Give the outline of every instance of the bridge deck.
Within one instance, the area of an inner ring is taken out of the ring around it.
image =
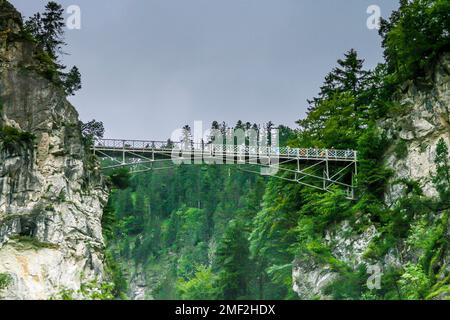
[[[135,154],[138,156],[146,156],[157,153],[170,156],[175,149],[184,153],[190,153],[194,156],[203,155],[218,156],[230,156],[254,158],[266,158],[277,157],[281,160],[289,160],[332,161],[357,162],[357,152],[353,150],[319,149],[313,148],[270,147],[235,146],[208,144],[191,144],[187,146],[183,143],[177,142],[169,144],[163,141],[130,140],[114,139],[98,139],[94,145],[94,151],[99,151],[105,155],[113,157],[124,153]]]
[[[93,147],[94,153],[104,160],[112,160],[106,162],[104,169],[111,169],[119,167],[130,167],[136,169],[131,171],[136,173],[160,169],[153,166],[154,161],[160,161],[164,162],[172,160],[175,164],[188,163],[198,163],[218,164],[247,164],[260,166],[262,175],[269,175],[324,191],[332,191],[332,186],[337,186],[345,188],[349,199],[354,199],[354,191],[353,178],[357,173],[357,152],[353,150],[346,150],[303,148],[253,146],[204,144],[169,143],[162,141],[129,140],[117,139],[101,139],[96,141]],[[296,168],[279,166],[279,165],[296,162]],[[276,174],[280,170],[284,175]]]

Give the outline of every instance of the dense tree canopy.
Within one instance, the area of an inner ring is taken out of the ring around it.
[[[318,95],[309,102],[307,118],[298,121],[300,129],[296,131],[280,126],[281,145],[351,149],[359,151],[358,197],[356,201],[350,201],[339,187],[326,194],[295,183],[288,183],[283,180],[252,175],[234,166],[180,166],[170,170],[152,172],[131,177],[129,188],[114,191],[110,201],[116,221],[108,237],[110,254],[117,260],[133,261],[134,268],[143,268],[157,298],[208,299],[224,298],[283,299],[298,298],[292,289],[292,262],[296,259],[308,259],[333,270],[338,276],[324,292],[337,299],[403,299],[432,298],[447,290],[449,275],[441,266],[448,252],[449,174],[448,147],[443,139],[436,148],[437,173],[433,180],[440,197],[426,199],[417,181],[398,181],[405,187],[404,195],[392,204],[385,204],[384,197],[392,172],[386,168],[382,158],[387,148],[396,142],[376,126],[381,117],[397,113],[394,94],[404,80],[415,81],[429,69],[443,51],[448,51],[449,38],[449,2],[442,0],[402,0],[398,11],[382,23],[381,32],[386,61],[372,70],[365,69],[363,60],[354,49],[348,51],[326,77]],[[374,225],[380,234],[371,241],[363,257],[369,261],[380,261],[389,250],[405,244],[420,253],[418,261],[384,271],[381,290],[371,290],[366,286],[367,270],[364,264],[350,265],[336,258],[325,236],[345,220],[350,223],[357,234]],[[274,127],[272,122],[260,127],[249,122],[238,121],[236,129],[252,128],[268,131]],[[215,121],[211,127],[224,133],[229,129],[226,124]]]

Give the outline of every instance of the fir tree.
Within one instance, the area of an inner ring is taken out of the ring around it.
[[[80,90],[82,88],[81,81],[81,75],[78,68],[75,65],[67,74],[63,73],[62,73],[61,77],[63,81],[63,86],[65,90],[67,95],[74,95],[76,91]]]
[[[61,5],[51,1],[46,6],[43,14],[37,13],[26,22],[25,25],[26,30],[32,34],[42,47],[50,56],[54,60],[58,59],[58,54],[62,54],[62,47],[66,44],[64,41],[64,31],[63,29],[65,25],[64,20],[64,10]]]

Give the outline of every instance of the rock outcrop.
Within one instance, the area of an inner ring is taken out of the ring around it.
[[[432,178],[436,172],[436,146],[441,138],[450,146],[450,54],[443,55],[426,79],[422,79],[422,84],[410,82],[404,85],[402,92],[398,98],[401,109],[397,116],[381,121],[380,126],[393,143],[384,156],[387,167],[392,169],[393,174],[385,198],[387,204],[391,205],[404,194],[405,186],[401,181],[413,181],[418,182],[425,196],[432,198],[439,196],[432,182]],[[377,262],[366,258],[364,254],[369,248],[371,241],[379,235],[375,225],[370,224],[364,232],[357,232],[358,226],[351,225],[346,221],[329,231],[324,240],[335,258],[354,268],[361,264],[368,266],[378,265],[382,271],[390,267],[401,267],[409,263],[417,263],[420,253],[412,250],[404,240],[392,247],[384,257]],[[315,262],[311,259],[296,259],[293,264],[293,289],[301,299],[327,299],[324,289],[335,280],[338,274],[330,265]],[[448,252],[440,263],[442,272],[449,274],[450,268]],[[438,220],[440,214],[436,213],[434,220]]]
[[[0,0],[0,129],[0,207],[0,274],[6,275],[10,279],[8,287],[0,292],[0,297],[6,299],[49,299],[62,290],[78,290],[83,282],[100,281],[104,278],[103,255],[104,246],[101,225],[102,209],[107,200],[108,194],[94,159],[86,152],[81,133],[77,112],[67,100],[65,92],[58,84],[50,66],[37,46],[22,29],[21,15],[6,0]]]
[[[348,221],[345,221],[336,228],[326,234],[325,241],[326,245],[331,248],[332,255],[337,259],[351,265],[356,266],[364,262],[363,256],[370,243],[378,234],[375,227],[371,226],[363,232],[359,234],[354,231]],[[317,298],[324,299],[332,298],[326,296],[323,291],[330,284],[337,279],[337,273],[331,265],[316,262],[312,260],[295,260],[293,264],[293,287],[295,292],[303,299],[309,300]]]
[[[395,181],[408,180],[413,180],[419,183],[425,195],[431,197],[437,196],[437,192],[431,180],[436,171],[435,159],[436,155],[436,146],[441,138],[450,146],[450,54],[448,53],[441,57],[434,70],[424,79],[419,83],[412,82],[405,84],[403,92],[398,100],[403,110],[401,116],[385,120],[381,125],[385,130],[389,138],[395,141],[385,157],[387,164],[393,171],[394,175],[391,180],[390,189],[386,196],[387,203],[392,203],[402,194],[403,186]]]

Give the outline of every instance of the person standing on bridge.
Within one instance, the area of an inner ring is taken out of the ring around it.
[[[336,151],[333,146],[332,146],[330,150],[329,156],[335,158],[336,156]]]

